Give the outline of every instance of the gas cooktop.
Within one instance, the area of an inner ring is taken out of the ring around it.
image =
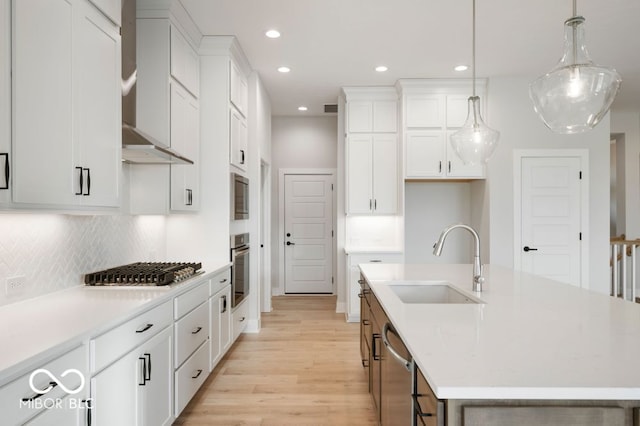
[[[138,262],[87,274],[85,275],[84,280],[85,284],[91,286],[163,286],[182,281],[198,273],[202,266],[201,263],[183,263],[161,262]]]

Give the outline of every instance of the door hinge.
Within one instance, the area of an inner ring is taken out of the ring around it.
[[[582,180],[582,171],[580,171],[579,174],[579,179]]]
[[[334,186],[332,183],[331,185],[331,189],[333,192],[334,188]]]
[[[331,236],[334,237],[334,232],[333,229],[331,232]]]
[[[334,282],[334,277],[332,277],[331,279],[332,285]]]

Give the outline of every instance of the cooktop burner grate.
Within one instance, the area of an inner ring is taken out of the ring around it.
[[[95,286],[161,286],[182,281],[196,274],[202,267],[201,263],[183,263],[161,262],[139,262],[90,273],[85,275],[84,280],[86,285]]]

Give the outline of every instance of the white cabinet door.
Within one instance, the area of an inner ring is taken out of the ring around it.
[[[173,371],[171,363],[172,359],[172,327],[167,327],[144,344],[130,352],[90,380],[93,403],[92,417],[97,426],[107,425],[131,425],[142,426],[169,425],[172,420],[172,405]]]
[[[228,286],[218,292],[210,299],[211,321],[210,328],[211,362],[210,369],[212,370],[227,350],[230,344],[230,317],[231,313],[230,308],[230,286]]]
[[[247,116],[248,104],[248,84],[243,74],[232,59],[230,62],[230,82],[229,80],[230,88],[230,101],[245,118]]]
[[[23,1],[13,0],[13,90],[14,108],[13,147],[13,197],[15,202],[22,203],[69,205],[77,202],[73,191],[74,173],[74,154],[72,120],[73,100],[73,68],[72,57],[74,9],[70,0],[41,0]]]
[[[119,206],[121,156],[121,57],[120,36],[117,28],[99,12],[86,3],[80,3],[84,12],[75,28],[77,48],[74,84],[77,97],[74,104],[75,137],[78,155],[76,166],[83,167],[83,187],[79,202],[84,205],[100,207],[115,207]]]
[[[448,177],[459,178],[481,178],[485,177],[485,165],[466,165],[455,152],[451,144],[451,135],[456,132],[452,131],[446,131],[446,144],[447,166],[446,173]]]
[[[347,103],[347,116],[348,124],[347,128],[349,133],[370,133],[373,129],[373,105],[371,101],[351,101]]]
[[[466,120],[468,113],[468,95],[446,95],[446,128],[459,128],[463,126]]]
[[[170,70],[171,76],[181,83],[196,99],[199,95],[199,58],[197,54],[185,38],[175,26],[170,26],[170,37],[171,61]]]
[[[349,133],[395,133],[397,130],[397,102],[394,100],[376,100],[372,101],[366,100],[364,101],[349,101],[347,104],[347,116],[348,124],[347,128]]]
[[[173,392],[172,339],[172,328],[168,327],[142,346],[138,351],[138,365],[146,371],[139,370],[139,379],[143,379],[138,383],[145,383],[142,386],[138,385],[138,392],[139,404],[138,411],[140,415],[139,424],[146,426],[159,426],[170,425],[173,420],[172,400]]]
[[[10,203],[11,199],[10,193],[12,184],[10,175],[11,159],[11,5],[9,1],[1,1],[0,6],[0,45],[0,205]]]
[[[239,112],[238,112],[233,108],[231,108],[230,115],[230,164],[245,172],[247,169],[247,156],[248,134],[246,122]]]
[[[393,214],[397,213],[398,207],[398,169],[397,152],[398,148],[396,135],[381,135],[373,135],[373,213],[378,214]]]
[[[439,177],[444,176],[446,166],[445,161],[445,148],[444,133],[441,131],[412,131],[405,134],[405,174],[406,178],[420,178]]]
[[[59,405],[57,407],[49,409],[45,409],[42,413],[31,420],[25,423],[25,425],[32,426],[50,426],[54,425],[75,426],[82,426],[89,423],[88,418],[85,424],[85,418],[86,412],[83,406],[85,404],[78,400],[77,395],[71,395],[56,401]],[[76,408],[69,408],[72,406]]]
[[[120,91],[120,37],[116,26],[94,8],[82,0],[27,1],[14,1],[14,60],[13,65],[14,85],[13,200],[18,203],[78,206],[117,207],[119,202],[121,102]]]
[[[445,99],[444,95],[426,94],[408,94],[405,98],[405,126],[408,128],[443,128],[445,125]]]
[[[350,135],[347,141],[346,164],[346,175],[347,213],[352,214],[371,214],[373,207],[373,137],[370,135]]]
[[[380,133],[395,133],[397,130],[397,101],[373,101],[373,132]]]
[[[199,102],[178,84],[172,82],[170,99],[171,107],[171,147],[193,161],[194,165],[171,165],[171,211],[191,211],[198,210],[200,197],[199,190],[200,183],[199,170]]]

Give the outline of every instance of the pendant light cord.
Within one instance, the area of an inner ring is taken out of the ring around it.
[[[577,16],[577,0],[573,0],[573,15],[574,17]]]
[[[475,40],[476,30],[476,1],[472,0],[472,59],[472,75],[473,93],[473,97],[477,96],[476,95],[476,66],[475,62],[476,54],[476,44]]]

